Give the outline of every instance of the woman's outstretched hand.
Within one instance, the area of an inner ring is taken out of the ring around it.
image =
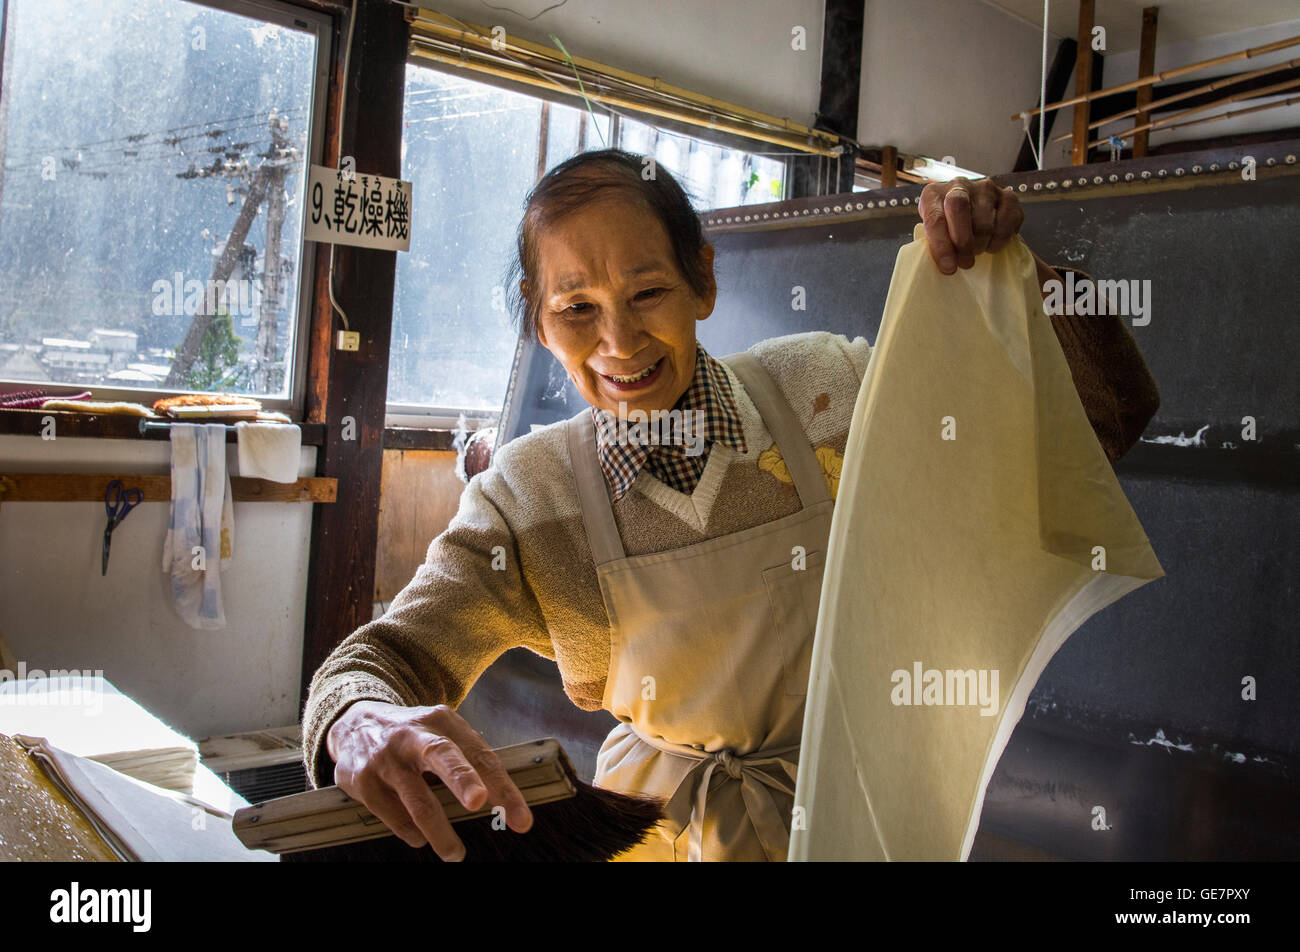
[[[428,843],[444,861],[463,860],[465,848],[423,775],[430,772],[443,780],[463,806],[472,811],[488,805],[504,805],[506,826],[522,834],[532,827],[532,816],[525,799],[488,743],[450,706],[406,707],[373,701],[357,701],[329,729],[326,746],[335,764],[335,782],[346,794],[361,802],[407,844],[418,848]]]
[[[923,190],[918,203],[918,211],[923,222],[931,255],[942,274],[954,274],[958,268],[967,269],[973,267],[976,254],[1000,251],[1019,230],[1026,216],[1012,188],[998,186],[989,179],[973,181],[960,177],[948,182],[928,184]]]

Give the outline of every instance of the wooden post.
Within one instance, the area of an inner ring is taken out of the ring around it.
[[[884,145],[881,151],[881,188],[894,188],[898,185],[897,167],[898,157],[897,148],[891,145]]]
[[[1158,7],[1152,6],[1143,9],[1139,59],[1139,77],[1151,76],[1154,72],[1158,12]],[[1152,85],[1144,85],[1136,91],[1136,104],[1140,108],[1134,125],[1141,126],[1148,122],[1148,113],[1142,108],[1152,101]],[[1148,132],[1144,131],[1135,134],[1132,150],[1133,159],[1147,156],[1148,140]]]
[[[1076,81],[1076,96],[1090,93],[1092,82],[1092,51],[1091,46],[1095,0],[1080,0],[1075,73]],[[1073,165],[1084,165],[1087,161],[1089,103],[1085,101],[1075,104],[1073,114],[1073,135],[1071,161]]]
[[[337,478],[337,504],[314,507],[308,580],[301,681],[304,698],[315,670],[345,637],[372,618],[383,436],[397,252],[339,246],[335,250],[335,296],[347,315],[352,330],[360,333],[360,351],[344,352],[333,349],[333,331],[341,326],[329,303],[327,282],[330,256],[325,245],[318,257],[316,302],[311,337],[307,418],[329,424],[324,444],[318,454],[317,476]],[[342,135],[342,154],[355,158],[356,173],[400,177],[404,87],[409,29],[401,6],[378,2],[358,2]],[[343,53],[338,51],[330,112],[336,111]],[[334,163],[338,140],[327,132],[326,164]]]
[[[814,128],[849,138],[857,138],[866,0],[826,0],[823,6],[820,90]],[[806,155],[793,156],[788,161],[789,172],[784,198],[795,198],[851,192],[854,184],[857,153],[851,145],[843,143],[848,151],[838,156]]]

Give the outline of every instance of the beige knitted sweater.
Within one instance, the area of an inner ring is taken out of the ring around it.
[[[326,731],[350,703],[367,698],[406,706],[460,703],[483,671],[505,651],[521,645],[557,662],[568,697],[583,710],[601,707],[609,658],[608,621],[586,537],[562,422],[517,438],[500,449],[488,469],[472,478],[446,531],[431,542],[425,562],[382,617],[359,628],[333,651],[312,679],[303,719],[304,761],[315,785],[332,783],[332,762],[325,748]],[[678,548],[784,517],[798,510],[799,501],[778,449],[737,377],[727,369],[744,431],[745,453],[714,443],[696,491],[689,497],[671,489],[643,470],[629,491],[612,507],[628,556]],[[856,399],[871,352],[867,340],[814,331],[762,341],[750,349],[781,390],[801,422],[834,493]],[[1158,405],[1156,389],[1128,331],[1117,318],[1052,317],[1084,405],[1112,461],[1135,442]]]

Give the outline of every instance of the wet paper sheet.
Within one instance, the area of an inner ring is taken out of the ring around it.
[[[1164,573],[1086,416],[1042,300],[1032,255],[1018,236],[1000,253],[977,255],[975,267],[946,277],[934,267],[921,225],[898,255],[880,331],[855,408],[831,531],[807,696],[789,860],[964,860],[968,857],[990,777],[1041,672],[1064,640],[1095,612]]]

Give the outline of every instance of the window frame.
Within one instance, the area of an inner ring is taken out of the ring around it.
[[[174,0],[260,20],[295,32],[313,34],[317,39],[309,110],[311,116],[302,179],[306,182],[312,164],[324,164],[325,137],[335,30],[334,17],[327,13],[298,6],[287,0]],[[294,332],[292,351],[286,355],[291,383],[287,396],[277,397],[250,395],[266,409],[284,412],[297,422],[304,422],[311,331],[316,309],[315,299],[317,243],[305,238],[305,201],[299,203],[299,215],[304,216],[300,229],[296,306],[292,316]],[[95,400],[134,402],[150,406],[158,400],[187,393],[206,392],[159,388],[149,389],[94,384],[86,385],[53,381],[34,381],[0,378],[0,385],[27,389],[39,387],[55,397],[91,390]]]
[[[471,432],[478,427],[498,424],[503,407],[490,410],[475,410],[453,407],[422,405],[387,401],[384,426],[423,429],[456,429],[463,415],[467,431]],[[437,65],[415,57],[407,57],[407,66],[423,69],[525,96],[534,100],[586,111],[587,107],[582,98],[493,75],[470,70],[463,71]],[[625,113],[643,123],[654,126],[668,133],[688,137],[713,145],[745,152],[778,149],[776,145],[764,141],[708,129],[688,123],[639,112],[629,108],[619,108],[618,113]],[[515,355],[511,363],[511,376],[517,371],[521,343],[516,335]],[[783,167],[783,180],[789,182],[791,158],[778,158]],[[621,120],[623,116],[610,113],[601,104],[593,104],[592,111],[599,115],[602,111],[615,120]],[[588,148],[601,141],[589,127]],[[791,157],[800,154],[791,149]],[[507,381],[507,395],[511,387]]]

